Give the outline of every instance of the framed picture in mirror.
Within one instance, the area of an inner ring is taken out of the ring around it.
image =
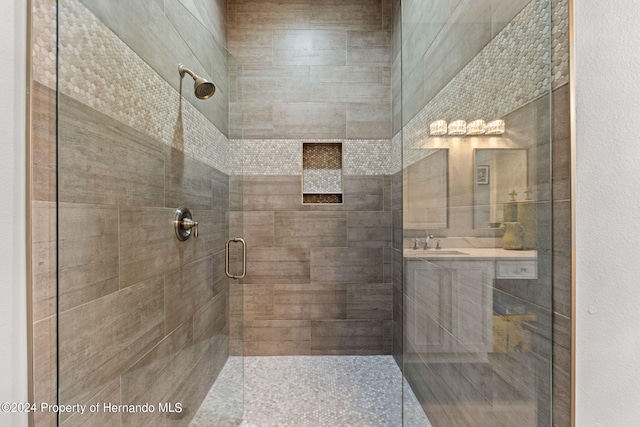
[[[477,166],[476,175],[476,184],[479,185],[488,185],[489,183],[489,174],[490,166],[486,165],[479,165],[481,166]]]

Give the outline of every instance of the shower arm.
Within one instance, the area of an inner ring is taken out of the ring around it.
[[[185,67],[181,64],[179,64],[179,73],[182,79],[183,78],[184,78],[185,73],[188,74],[195,80],[199,77],[193,72],[189,69]]]
[[[181,64],[179,64],[179,74],[181,78],[181,88],[182,86],[182,81],[185,74],[189,74],[192,78],[194,82],[194,86],[195,96],[200,99],[208,99],[214,94],[216,89],[214,84],[204,78],[197,75],[192,71]]]

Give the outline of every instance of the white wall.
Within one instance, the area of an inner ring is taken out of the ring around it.
[[[617,0],[613,2],[598,0],[576,0],[576,25],[577,175],[577,360],[577,426],[640,426],[640,110],[640,3],[636,0]]]
[[[24,0],[1,0],[0,35],[0,202],[3,214],[0,229],[0,402],[27,402],[26,297],[25,213],[25,110],[26,6]],[[0,412],[0,425],[26,426],[26,416],[22,414],[9,414]]]

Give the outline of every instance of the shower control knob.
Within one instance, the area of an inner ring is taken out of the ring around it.
[[[192,220],[187,218],[182,221],[182,227],[186,230],[192,230],[193,232],[193,236],[194,238],[198,238],[198,222]]]
[[[198,238],[198,222],[193,220],[189,209],[183,207],[179,207],[176,211],[174,218],[174,227],[177,238],[181,241],[185,241],[193,234],[193,238]]]

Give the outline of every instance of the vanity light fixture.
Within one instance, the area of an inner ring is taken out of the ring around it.
[[[467,131],[467,124],[465,120],[455,120],[448,124],[448,134],[451,136],[462,136],[466,135]]]
[[[501,135],[505,133],[505,124],[504,120],[498,119],[499,120],[494,120],[487,123],[486,126],[486,134],[489,135]]]
[[[444,120],[437,120],[430,123],[430,135],[433,136],[442,136],[447,134],[447,122]]]
[[[430,136],[444,136],[448,134],[450,136],[465,136],[494,135],[501,135],[505,133],[505,121],[500,119],[493,120],[489,122],[485,122],[485,120],[481,119],[474,120],[468,123],[464,120],[455,120],[447,124],[447,121],[441,119],[430,122],[429,131]]]
[[[468,123],[466,130],[466,134],[469,135],[473,136],[485,134],[486,130],[486,123],[483,119],[478,119]]]

